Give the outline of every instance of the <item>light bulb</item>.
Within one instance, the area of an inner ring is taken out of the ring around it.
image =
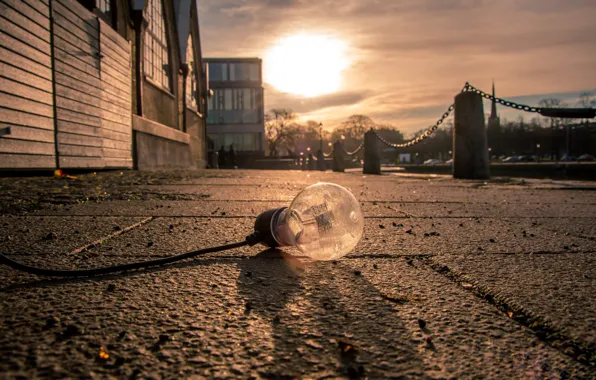
[[[361,238],[363,233],[364,221],[358,200],[345,188],[336,184],[320,182],[304,189],[293,200],[289,208],[284,207],[267,211],[258,216],[255,225],[255,231],[263,238],[262,243],[270,247],[285,246],[295,246],[303,253],[314,260],[333,260],[341,258],[353,249]]]

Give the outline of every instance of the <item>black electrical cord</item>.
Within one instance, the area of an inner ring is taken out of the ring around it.
[[[188,252],[164,258],[139,262],[118,265],[100,268],[80,270],[59,270],[40,268],[30,266],[16,262],[1,254],[0,255],[0,263],[4,264],[17,270],[37,275],[45,276],[68,277],[87,277],[107,274],[117,272],[139,269],[168,264],[200,255],[232,249],[248,245],[252,246],[260,242],[258,234],[254,233],[246,237],[244,241],[231,244],[208,248]]]

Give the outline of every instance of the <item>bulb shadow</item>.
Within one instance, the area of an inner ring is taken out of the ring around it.
[[[264,321],[270,328],[270,333],[273,344],[273,359],[267,366],[266,376],[274,378],[318,377],[335,376],[355,378],[369,377],[373,378],[386,377],[388,373],[397,374],[401,377],[423,376],[423,362],[416,349],[410,343],[411,335],[399,318],[394,307],[399,307],[384,300],[375,287],[362,276],[357,276],[347,263],[337,262],[308,262],[278,250],[268,250],[237,263],[240,271],[237,281],[238,298],[245,304],[245,313],[249,318]]]

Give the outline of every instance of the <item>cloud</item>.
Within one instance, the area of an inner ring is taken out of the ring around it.
[[[268,109],[276,108],[290,108],[295,112],[300,114],[321,111],[330,108],[354,105],[364,100],[368,94],[361,92],[351,92],[347,91],[310,98],[294,95],[287,93],[280,93],[270,86],[265,86],[265,96]],[[293,106],[288,107],[288,104]]]

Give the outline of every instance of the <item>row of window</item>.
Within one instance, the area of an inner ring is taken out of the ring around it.
[[[262,133],[230,133],[220,134],[214,133],[216,134],[208,134],[209,144],[209,148],[218,152],[223,147],[227,152],[233,144],[234,150],[238,152],[244,151],[245,152],[253,152],[261,150],[262,140]]]
[[[168,42],[166,34],[163,4],[161,0],[148,0],[144,12],[144,16],[148,21],[148,25],[145,33],[144,62],[144,71],[145,75],[166,89],[171,90],[170,69],[168,50]],[[194,53],[192,39],[189,34],[187,49],[187,60],[189,68],[188,78],[186,83],[187,93],[187,106],[198,111],[199,86],[195,64]]]
[[[257,110],[261,108],[261,101],[262,93],[261,89],[255,88],[236,88],[234,89],[213,89],[213,95],[209,100],[209,110]]]
[[[209,99],[208,106],[208,117],[207,122],[210,124],[252,124],[261,122],[262,114],[262,90],[255,88],[240,88],[238,89],[214,89],[214,95]]]
[[[216,63],[212,62],[208,64],[209,68],[209,76],[211,81],[260,81],[260,71],[258,63]]]

